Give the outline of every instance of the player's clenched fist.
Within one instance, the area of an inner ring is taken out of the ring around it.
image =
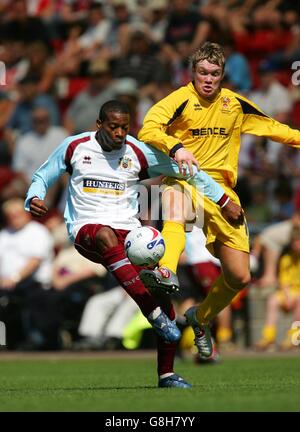
[[[37,198],[33,198],[30,202],[30,212],[33,216],[37,217],[41,217],[45,215],[48,211],[48,207],[46,206],[44,201]]]
[[[237,225],[242,225],[244,222],[244,212],[242,208],[237,204],[230,200],[229,200],[225,207],[223,208],[222,209],[222,213],[225,219],[232,224]]]

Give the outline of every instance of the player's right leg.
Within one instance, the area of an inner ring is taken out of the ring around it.
[[[108,226],[104,226],[99,224],[87,224],[80,229],[76,237],[75,244],[76,249],[84,256],[94,262],[100,263],[106,267],[116,278],[120,284],[133,299],[137,304],[156,332],[162,339],[168,342],[177,342],[181,335],[175,321],[175,316],[168,316],[162,308],[151,292],[148,291],[140,280],[137,268],[131,264],[125,254],[124,247],[124,239],[129,231],[118,230],[114,230]]]
[[[164,226],[162,232],[166,247],[165,254],[159,263],[159,267],[153,270],[145,269],[140,272],[140,276],[144,284],[152,290],[158,290],[170,294],[175,293],[179,291],[179,282],[176,273],[179,259],[185,247],[185,222],[189,217],[191,204],[183,191],[182,185],[174,185],[177,187],[169,186],[165,187],[162,196],[163,214]]]

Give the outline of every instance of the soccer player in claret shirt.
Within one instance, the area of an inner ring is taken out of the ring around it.
[[[141,225],[138,219],[138,195],[137,184],[141,178],[154,177],[161,175],[185,177],[179,172],[178,166],[173,160],[161,152],[139,141],[127,134],[130,120],[128,106],[118,101],[109,101],[101,107],[96,131],[84,133],[66,138],[35,173],[25,201],[25,207],[33,216],[40,217],[46,214],[48,210],[44,200],[48,189],[64,172],[69,173],[68,193],[64,216],[69,235],[79,253],[94,262],[103,264],[116,278],[126,291],[136,302],[158,335],[158,363],[159,387],[176,387],[189,388],[190,384],[173,372],[173,367],[176,345],[180,337],[180,332],[176,325],[174,309],[168,297],[160,294],[156,297],[144,286],[139,277],[140,269],[130,263],[124,252],[124,240],[128,232]],[[216,203],[228,200],[221,187],[202,171],[197,171],[189,180]],[[230,201],[223,209],[225,216],[233,222],[239,218],[241,207]]]
[[[215,180],[220,183],[230,199],[239,204],[239,199],[233,190],[236,183],[241,133],[247,133],[266,137],[293,147],[300,147],[300,131],[291,128],[269,117],[254,104],[242,96],[221,86],[224,73],[225,60],[223,48],[218,44],[207,42],[191,57],[193,80],[189,84],[178,89],[154,105],[145,116],[144,123],[138,138],[175,158],[181,168],[183,163],[190,166],[197,161],[200,167]],[[221,262],[223,272],[213,285],[208,295],[202,303],[186,312],[187,321],[193,326],[196,337],[195,342],[200,354],[210,357],[212,349],[209,327],[209,321],[230,303],[239,290],[245,287],[250,282],[249,259],[249,240],[246,222],[234,227],[226,221],[219,206],[204,197],[204,232],[207,238],[207,247]],[[172,277],[172,286],[176,284],[175,274],[179,257],[184,248],[185,240],[184,224],[169,220],[164,224],[163,234],[166,244],[166,251],[159,268],[151,272],[146,270],[141,273],[141,277],[145,284],[168,289],[167,269]],[[171,187],[181,182],[177,179],[169,179],[167,183]]]

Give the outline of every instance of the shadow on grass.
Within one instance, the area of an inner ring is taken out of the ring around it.
[[[113,386],[109,387],[105,386],[107,387],[69,387],[65,388],[57,387],[50,388],[52,387],[42,388],[14,388],[12,389],[8,388],[4,389],[0,389],[0,395],[1,393],[10,392],[21,392],[25,393],[38,392],[61,391],[67,391],[65,392],[72,391],[103,391],[108,390],[106,391],[117,390],[129,390],[152,389],[156,389],[159,387],[155,386]]]

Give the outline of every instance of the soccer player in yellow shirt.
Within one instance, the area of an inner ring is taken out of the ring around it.
[[[230,199],[239,204],[239,199],[233,190],[236,184],[241,134],[246,133],[267,137],[293,147],[300,147],[300,131],[293,129],[271,118],[260,110],[256,105],[244,97],[228,89],[220,87],[224,74],[225,59],[223,48],[218,44],[207,42],[191,57],[193,81],[176,90],[153,106],[146,115],[143,126],[139,134],[139,139],[154,146],[172,156],[183,170],[186,165],[192,173],[192,164],[199,166],[221,185]],[[186,313],[187,322],[193,327],[195,334],[195,342],[200,355],[209,357],[213,351],[209,328],[209,321],[228,305],[238,292],[250,282],[249,259],[249,239],[246,222],[233,226],[224,219],[221,208],[204,198],[204,222],[203,229],[207,239],[207,248],[221,260],[222,274],[213,285],[205,300],[197,307],[189,309]],[[178,261],[185,244],[185,231],[184,220],[165,220],[163,232],[166,244],[166,252],[158,269],[141,271],[141,279],[152,288],[167,288],[169,279],[174,286]],[[170,187],[181,184],[180,180],[168,179],[167,182]]]

